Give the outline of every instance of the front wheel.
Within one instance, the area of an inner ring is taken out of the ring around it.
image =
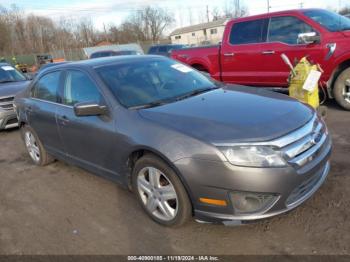
[[[146,212],[152,219],[161,224],[167,226],[179,226],[184,224],[192,215],[192,207],[186,191],[180,180],[174,171],[164,161],[153,155],[146,155],[137,161],[132,174],[133,189],[141,205]]]
[[[334,95],[335,98],[338,104],[346,110],[350,110],[350,68],[348,68],[343,71],[340,74],[337,78],[335,82],[333,91]]]

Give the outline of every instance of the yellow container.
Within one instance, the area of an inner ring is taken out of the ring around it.
[[[289,84],[289,96],[295,98],[304,103],[308,104],[317,110],[320,104],[319,99],[319,95],[318,82],[315,87],[311,92],[303,89],[304,84],[309,75],[312,70],[318,71],[319,70],[317,65],[313,65],[308,61],[306,57],[303,57],[300,61],[294,68],[294,72],[291,74]]]

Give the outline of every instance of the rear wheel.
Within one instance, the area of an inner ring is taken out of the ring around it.
[[[350,68],[348,68],[343,71],[340,74],[337,78],[335,82],[333,91],[334,95],[335,98],[338,104],[345,109],[350,111]]]
[[[27,150],[32,160],[35,164],[40,166],[44,166],[54,161],[53,157],[47,153],[37,135],[33,129],[26,125],[22,127],[21,128],[21,134]]]
[[[164,161],[152,155],[146,155],[137,161],[132,176],[133,188],[141,205],[146,212],[152,219],[161,224],[167,226],[179,226],[184,224],[192,215],[192,209],[190,201],[186,191],[177,175],[175,173]]]

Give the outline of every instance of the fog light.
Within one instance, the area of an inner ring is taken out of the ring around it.
[[[273,204],[277,201],[278,197],[278,195],[268,194],[254,193],[248,192],[233,192],[230,194],[232,203],[236,214],[264,213],[265,212],[272,207]]]

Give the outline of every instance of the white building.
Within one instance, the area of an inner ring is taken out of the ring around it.
[[[205,44],[216,44],[222,41],[223,36],[226,23],[227,23],[228,19],[221,19],[207,23],[204,23],[177,29],[170,34],[172,44],[198,45]]]

